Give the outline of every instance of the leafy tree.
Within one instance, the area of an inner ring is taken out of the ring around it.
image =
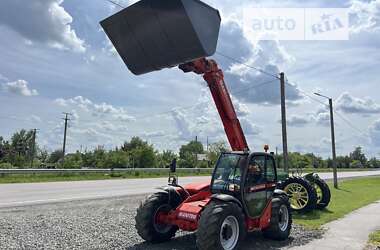
[[[174,158],[177,158],[177,156],[173,151],[167,150],[165,150],[161,153],[157,153],[157,167],[161,168],[165,168],[171,163]]]
[[[312,159],[308,157],[297,152],[290,152],[289,155],[289,162],[291,167],[296,168],[301,168],[312,167]]]
[[[30,150],[32,149],[33,137],[33,131],[27,131],[23,129],[18,132],[14,133],[11,138],[11,144],[12,148],[16,150],[20,155],[26,156],[31,154]]]
[[[13,167],[13,165],[12,164],[7,162],[8,163],[0,163],[0,169],[12,169]]]
[[[337,164],[337,168],[350,168],[351,166],[350,167],[351,162],[351,158],[348,156],[338,156],[336,159]]]
[[[76,153],[72,154],[68,154],[65,156],[65,160],[63,166],[65,168],[71,168],[78,169],[82,167],[83,166],[82,155],[78,150]]]
[[[214,166],[220,154],[220,153],[228,151],[228,147],[225,141],[221,141],[219,142],[213,143],[209,145],[207,155],[211,166]]]
[[[179,152],[180,157],[179,166],[182,167],[187,168],[191,168],[196,167],[197,163],[197,160],[196,155],[198,154],[202,154],[204,153],[203,146],[200,142],[196,141],[192,141],[185,145],[182,145]]]
[[[37,158],[40,162],[45,163],[48,161],[49,155],[48,151],[45,149],[41,149],[43,150],[39,150],[37,156]]]
[[[141,138],[137,137],[132,137],[132,139],[128,142],[124,142],[124,143],[121,148],[122,150],[127,152],[134,149],[141,148],[148,146],[148,144],[147,142],[142,140]]]
[[[57,163],[61,160],[63,153],[63,151],[61,150],[56,150],[52,152],[49,157],[47,161],[49,162],[47,163]]]
[[[363,168],[363,164],[358,160],[353,160],[350,165],[352,168]]]
[[[375,157],[374,157],[370,159],[368,163],[370,164],[368,164],[370,168],[380,168],[380,161]]]
[[[95,167],[98,168],[106,168],[105,165],[104,161],[106,157],[107,153],[104,148],[103,146],[99,146],[94,150],[93,155],[93,156],[95,163]]]
[[[94,168],[96,167],[96,161],[94,155],[94,153],[90,151],[86,151],[82,156],[83,167]]]
[[[128,166],[129,162],[129,157],[127,152],[121,151],[116,150],[114,151],[110,151],[106,156],[104,163],[104,167],[107,168],[125,168]]]
[[[130,164],[130,167],[137,168],[147,168],[154,167],[156,162],[155,163],[156,157],[156,153],[152,145],[149,145],[148,142],[142,140],[141,138],[137,137],[132,137],[132,138],[129,142],[125,142],[123,146],[122,145],[121,150],[127,152],[129,157]]]
[[[352,161],[359,161],[363,167],[364,166],[365,166],[367,162],[367,159],[365,155],[362,151],[362,148],[360,147],[356,147],[354,151],[350,153],[350,157]]]

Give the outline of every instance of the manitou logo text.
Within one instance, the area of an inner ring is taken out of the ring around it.
[[[188,220],[195,221],[197,219],[197,215],[189,213],[183,212],[179,212],[178,217],[178,218]]]

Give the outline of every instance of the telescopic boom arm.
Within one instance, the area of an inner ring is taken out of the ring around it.
[[[216,106],[222,121],[228,140],[233,151],[242,151],[249,150],[247,142],[239,121],[236,114],[233,104],[224,80],[224,75],[222,71],[214,60],[203,58],[187,63],[179,65],[179,68],[186,73],[189,72],[193,72],[197,74],[203,75],[204,80],[207,82]]]

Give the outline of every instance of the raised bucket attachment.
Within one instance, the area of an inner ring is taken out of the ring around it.
[[[111,16],[101,22],[101,25],[115,47],[117,51],[131,72],[137,75],[175,66],[203,57],[211,56],[215,53],[219,32],[221,19],[218,10],[213,8],[198,0],[142,0]]]

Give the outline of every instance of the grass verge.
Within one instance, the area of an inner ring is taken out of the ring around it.
[[[151,173],[147,173],[136,171],[137,172],[125,173],[101,174],[101,173],[79,173],[47,174],[8,174],[0,177],[0,184],[19,183],[25,183],[48,182],[71,181],[97,180],[118,179],[145,178],[152,178],[167,177],[169,172]],[[210,176],[212,173],[193,173],[179,172],[177,176]]]
[[[379,230],[377,231],[376,231],[371,234],[370,233],[369,239],[369,243],[375,246],[380,248],[380,230]]]
[[[341,218],[345,215],[353,211],[380,199],[380,177],[370,177],[359,179],[347,180],[340,182],[339,189],[334,189],[332,185],[329,183],[332,199],[327,209],[321,210],[314,210],[304,214],[296,213],[293,215],[295,223],[314,229],[318,228],[322,225],[331,221]]]

